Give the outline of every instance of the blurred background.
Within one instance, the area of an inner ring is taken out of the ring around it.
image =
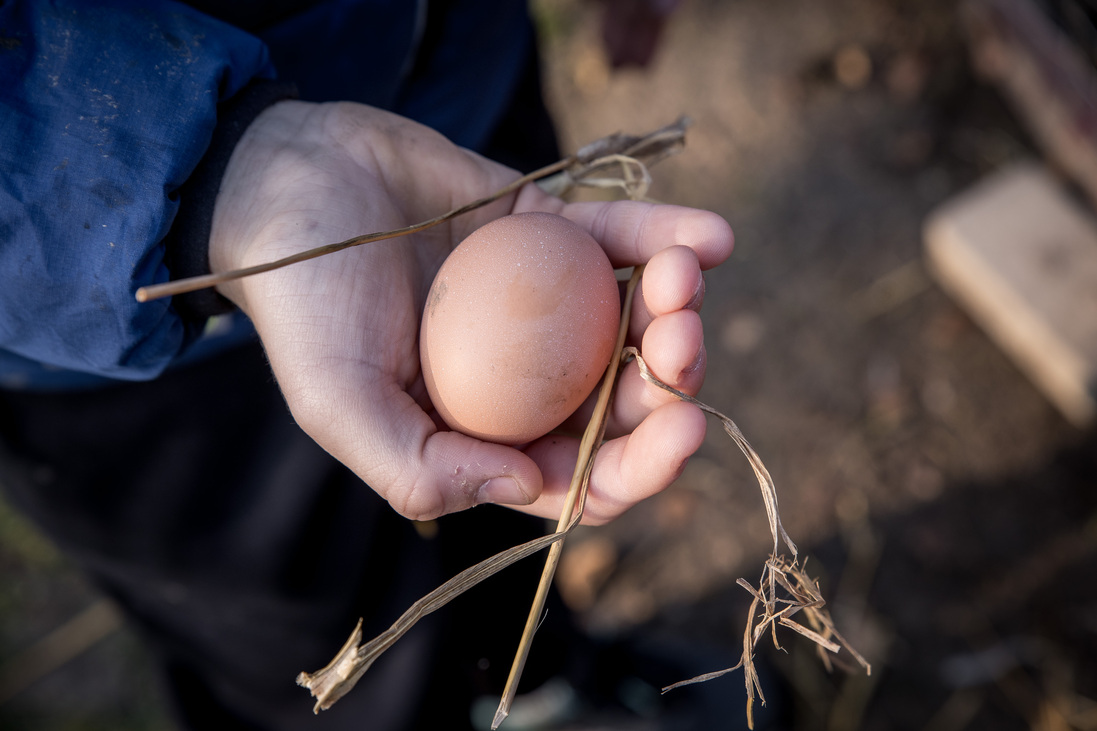
[[[926,216],[956,195],[1019,160],[1037,159],[1057,173],[1062,167],[1001,83],[977,69],[963,5],[953,0],[686,0],[672,17],[648,69],[612,69],[599,30],[600,3],[575,0],[537,0],[533,5],[542,35],[546,92],[566,151],[613,132],[647,132],[686,114],[693,120],[684,153],[654,167],[654,199],[715,210],[731,221],[738,240],[731,262],[708,274],[704,315],[710,369],[702,400],[733,417],[764,460],[777,485],[783,522],[817,577],[839,630],[872,664],[873,672],[825,670],[810,642],[787,632],[782,652],[763,642],[756,660],[774,684],[772,702],[758,713],[759,727],[799,729],[1097,729],[1097,437],[1092,426],[1069,421],[928,272],[923,245]],[[771,545],[759,490],[746,460],[714,421],[705,445],[675,486],[604,529],[583,529],[570,543],[560,574],[561,592],[594,632],[641,632],[697,642],[738,656],[750,597],[735,580],[756,582]],[[0,505],[0,729],[163,729],[163,715],[137,642],[46,541]],[[1038,6],[1093,67],[1093,11],[1077,0]],[[727,697],[730,729],[741,723],[744,701],[741,673],[719,678]],[[1094,88],[1066,89],[1092,106]]]

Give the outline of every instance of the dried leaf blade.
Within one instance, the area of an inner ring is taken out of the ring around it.
[[[310,690],[316,701],[314,711],[326,710],[350,691],[375,660],[407,633],[419,620],[444,606],[452,600],[485,579],[563,539],[579,522],[579,515],[563,530],[540,537],[498,553],[461,572],[413,604],[384,632],[369,642],[361,645],[361,619],[347,641],[331,662],[322,669],[312,673],[302,672],[297,679],[298,684]]]

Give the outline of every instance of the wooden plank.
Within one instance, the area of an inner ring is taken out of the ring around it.
[[[1072,423],[1084,428],[1097,423],[1097,225],[1089,213],[1068,196],[1056,179],[1037,163],[1020,163],[993,176],[942,205],[926,221],[924,240],[928,267],[940,284],[1018,365]]]

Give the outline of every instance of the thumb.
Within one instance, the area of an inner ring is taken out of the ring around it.
[[[441,431],[409,394],[401,391],[376,400],[359,413],[367,415],[357,432],[365,446],[348,466],[358,474],[400,514],[412,520],[427,520],[482,504],[525,505],[532,503],[541,494],[543,479],[536,462],[512,447],[482,441],[454,431]]]
[[[530,504],[541,494],[542,476],[536,464],[522,452],[507,446],[481,441],[454,431],[436,431],[427,438],[410,472],[413,479],[407,482],[412,487],[400,496],[401,504],[397,505],[392,497],[388,497],[390,504],[406,517],[434,517],[487,503],[517,506]]]

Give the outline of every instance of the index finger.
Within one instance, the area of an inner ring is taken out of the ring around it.
[[[536,185],[530,184],[521,190],[515,202],[514,211],[539,210],[557,213],[580,225],[602,246],[614,267],[627,267],[646,263],[658,251],[676,245],[686,246],[695,251],[702,270],[714,268],[730,256],[734,243],[734,235],[728,222],[716,213],[682,206],[633,201],[591,202],[566,203],[541,191]]]
[[[734,236],[730,226],[722,217],[712,212],[680,206],[630,201],[616,201],[607,203],[587,202],[566,204],[559,213],[583,227],[601,244],[615,267],[633,266],[645,263],[656,253],[668,247],[679,245],[688,247],[695,252],[702,269],[710,269],[720,264],[730,256],[734,243]]]

